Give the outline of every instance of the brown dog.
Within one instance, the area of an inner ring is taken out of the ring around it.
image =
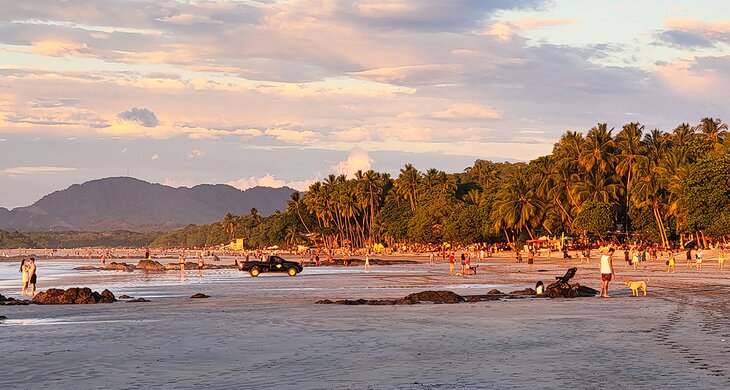
[[[643,295],[646,296],[647,294],[647,286],[648,278],[647,281],[631,281],[627,280],[623,283],[630,288],[632,292],[632,296],[637,296],[638,298],[638,291],[640,288],[643,292]]]

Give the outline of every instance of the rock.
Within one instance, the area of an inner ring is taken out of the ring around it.
[[[168,264],[164,265],[165,269],[168,270],[179,270],[180,268],[180,264],[178,263],[166,263]],[[185,270],[197,270],[197,263],[191,262],[186,262],[185,265]]]
[[[486,293],[489,295],[505,295],[502,292],[496,289],[493,289],[489,291]]]
[[[579,286],[578,291],[578,295],[581,297],[593,297],[599,294],[599,291],[589,287],[585,286]]]
[[[93,266],[77,266],[79,267],[74,267],[73,270],[80,270],[84,271],[89,270],[97,270],[101,269]]]
[[[452,303],[458,303],[466,301],[463,297],[450,291],[425,291],[421,292],[410,294],[401,300],[405,304],[426,302],[430,302],[438,304],[445,303],[451,304]]]
[[[137,299],[133,299],[126,301],[129,303],[135,303],[146,302],[150,302],[150,301],[144,298],[135,298]]]
[[[99,302],[100,303],[112,303],[117,301],[117,300],[112,292],[107,289],[104,289],[100,295],[101,296]]]
[[[11,300],[9,301],[1,302],[0,305],[5,305],[9,306],[18,305],[28,305],[35,302],[33,302],[26,300]]]
[[[120,296],[119,295],[119,299],[131,299],[134,298],[125,294]]]
[[[8,318],[5,316],[0,315],[0,321],[5,320]]]
[[[83,304],[110,303],[116,301],[114,295],[108,290],[104,290],[101,294],[93,291],[89,288],[80,288],[70,288],[66,290],[56,289],[50,289],[44,292],[39,293],[33,298],[32,303],[43,304]]]
[[[13,298],[7,298],[1,294],[0,295],[0,302],[2,302],[14,300]]]
[[[523,295],[525,296],[536,295],[536,291],[534,289],[530,288],[526,288],[523,290],[519,290],[513,291],[508,294],[513,295]]]
[[[315,304],[334,304],[335,302],[328,299],[323,299],[325,300],[320,300],[315,302]]]
[[[193,295],[189,298],[198,299],[204,298],[208,298],[211,297],[207,295],[202,293],[197,293]]]
[[[158,261],[144,259],[146,260],[140,260],[135,268],[150,272],[161,272],[166,271],[166,267]]]
[[[134,271],[136,267],[134,265],[130,265],[125,263],[120,263],[112,262],[101,269],[106,270],[114,270],[128,272],[132,272]]]

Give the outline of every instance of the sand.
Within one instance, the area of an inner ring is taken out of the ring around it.
[[[730,270],[714,271],[715,263],[706,260],[704,271],[690,270],[679,260],[676,274],[665,274],[663,260],[636,271],[617,265],[618,278],[649,277],[649,297],[631,298],[629,289],[617,282],[611,284],[612,299],[529,299],[444,305],[382,306],[314,305],[318,299],[395,298],[426,289],[447,289],[462,294],[480,294],[494,287],[506,292],[533,286],[536,280],[548,281],[570,266],[580,267],[575,281],[598,289],[597,265],[538,258],[532,271],[506,257],[485,260],[476,276],[448,277],[446,263],[429,268],[423,255],[424,264],[374,267],[368,274],[359,267],[308,268],[296,278],[279,275],[263,275],[255,279],[234,270],[209,270],[200,279],[190,270],[181,281],[178,273],[151,275],[91,271],[63,273],[39,289],[72,285],[101,287],[106,283],[114,293],[149,298],[152,302],[78,306],[0,306],[0,314],[9,318],[1,323],[2,361],[1,389],[30,388],[117,388],[438,389],[467,388],[522,389],[571,387],[581,389],[726,388],[730,382]],[[211,295],[209,299],[189,299],[196,291]],[[2,286],[0,293],[17,297],[15,291]],[[78,265],[91,263],[80,260],[62,260]]]

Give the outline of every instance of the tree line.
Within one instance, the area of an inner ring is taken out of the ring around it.
[[[681,124],[669,132],[654,129],[647,131],[644,125],[633,121],[616,130],[601,122],[585,132],[569,131],[563,134],[550,155],[539,157],[527,163],[501,163],[479,160],[461,172],[449,173],[433,168],[422,172],[407,163],[396,177],[371,170],[357,173],[352,177],[333,175],[311,185],[306,192],[292,194],[285,211],[263,218],[253,211],[240,216],[229,214],[219,223],[203,227],[195,226],[161,236],[154,243],[163,245],[210,246],[243,236],[248,247],[312,245],[326,248],[349,247],[357,248],[400,243],[462,244],[503,241],[514,243],[545,236],[570,235],[636,241],[650,241],[665,246],[695,240],[702,244],[715,240],[723,241],[730,232],[730,141],[727,124],[716,118],[703,118],[697,125]]]

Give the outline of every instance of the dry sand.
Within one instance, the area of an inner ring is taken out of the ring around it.
[[[9,318],[0,324],[2,351],[0,389],[31,388],[126,388],[427,389],[475,388],[498,389],[570,388],[583,389],[721,389],[730,386],[730,272],[711,269],[716,263],[706,261],[704,271],[690,270],[679,260],[676,274],[665,274],[663,260],[636,271],[624,268],[616,255],[618,277],[649,277],[649,297],[629,298],[629,290],[618,281],[611,284],[612,299],[530,299],[442,305],[384,306],[314,305],[320,299],[393,298],[428,289],[447,289],[462,294],[480,294],[497,285],[502,292],[534,286],[536,280],[548,281],[570,266],[580,267],[575,281],[598,289],[597,265],[538,258],[533,271],[506,258],[486,259],[476,276],[448,277],[446,264],[377,267],[365,274],[360,267],[307,269],[294,279],[283,275],[264,275],[255,279],[233,270],[209,270],[198,280],[195,271],[188,271],[183,282],[175,272],[162,275],[80,272],[54,279],[52,284],[39,288],[109,284],[113,293],[146,297],[153,302],[66,306],[0,306],[0,314]],[[203,300],[188,299],[196,291],[213,296]]]

